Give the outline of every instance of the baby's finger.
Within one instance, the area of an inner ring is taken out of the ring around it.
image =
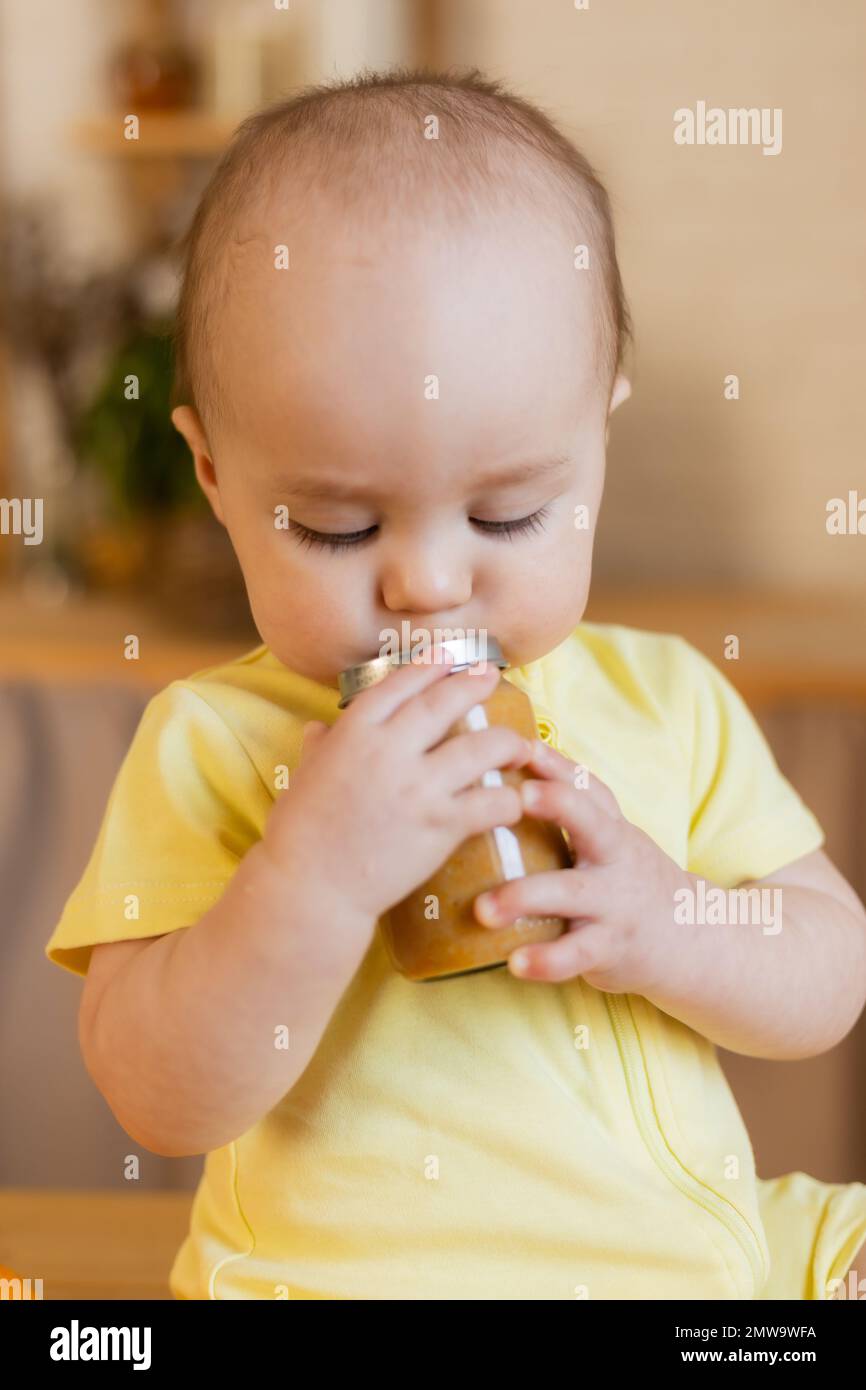
[[[404,702],[388,722],[394,740],[402,740],[406,752],[422,752],[432,749],[445,739],[451,726],[463,718],[470,727],[477,729],[489,727],[488,716],[482,705],[494,691],[499,679],[499,669],[492,663],[480,663],[451,674],[448,679],[425,689],[414,699]],[[475,704],[482,706],[472,722],[466,717]]]
[[[322,721],[314,720],[304,724],[302,731],[301,759],[307,756],[328,730],[329,726]]]
[[[355,721],[376,724],[385,722],[406,702],[449,673],[453,664],[453,658],[448,648],[439,648],[426,652],[427,659],[410,661],[392,667],[384,678],[356,696],[346,710],[344,717]]]
[[[458,735],[448,739],[427,755],[430,768],[449,791],[455,792],[470,786],[491,769],[524,766],[529,756],[529,742],[509,727],[498,725],[486,729]]]
[[[520,786],[524,812],[532,817],[554,821],[568,832],[574,855],[586,856],[593,862],[601,864],[612,862],[616,856],[620,843],[623,821],[616,820],[582,792],[560,780],[549,781],[529,779]]]
[[[589,795],[606,813],[615,816],[621,815],[620,808],[612,791],[586,767],[575,763],[539,739],[535,739],[532,746],[533,754],[526,766],[541,777],[565,782]],[[581,774],[581,784],[576,784],[575,775],[579,770]]]
[[[560,982],[594,972],[607,970],[617,963],[614,934],[609,927],[599,923],[589,922],[571,927],[552,942],[522,946],[509,955],[508,969],[519,978],[542,982]]]
[[[511,924],[515,919],[524,916],[560,916],[568,919],[597,916],[600,905],[592,875],[575,869],[561,869],[548,872],[541,872],[510,880],[478,896],[474,905],[475,915],[484,926],[499,927]]]

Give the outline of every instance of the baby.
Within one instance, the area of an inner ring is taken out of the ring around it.
[[[399,71],[311,89],[246,119],[209,183],[188,233],[176,338],[179,402],[171,418],[188,443],[199,482],[236,550],[262,645],[233,661],[174,682],[150,701],[119,773],[91,859],[45,949],[49,959],[84,977],[79,1039],[90,1076],[133,1141],[163,1156],[207,1154],[188,1235],[171,1268],[171,1293],[181,1299],[726,1299],[850,1297],[866,1272],[866,1184],[824,1184],[800,1172],[762,1181],[714,1045],[762,1058],[806,1058],[831,1048],[851,1030],[866,1000],[866,913],[824,853],[822,829],[780,772],[751,714],[715,665],[678,637],[583,622],[611,412],[630,394],[621,363],[630,334],[607,195],[589,164],[539,110],[474,72],[447,76]],[[393,970],[376,923],[470,836],[527,815],[567,831],[574,867],[512,880],[474,902],[479,922],[494,930],[527,913],[566,918],[562,937],[512,953],[506,967],[419,985]],[[402,624],[431,637],[445,627],[495,635],[546,736],[531,744],[504,727],[444,738],[453,722],[493,690],[499,673],[483,666],[451,674],[445,661],[406,663],[338,712],[338,672],[372,657]],[[684,923],[676,904],[757,884],[782,891],[781,931],[730,919]],[[522,788],[481,785],[482,773],[512,766],[531,773]]]

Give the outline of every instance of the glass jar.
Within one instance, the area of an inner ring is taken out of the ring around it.
[[[431,877],[382,917],[380,924],[384,943],[394,967],[411,981],[432,981],[505,965],[510,953],[522,945],[552,940],[560,935],[567,925],[561,917],[522,917],[499,929],[482,926],[474,916],[473,905],[477,895],[515,877],[572,867],[572,857],[562,830],[551,822],[523,817],[516,825],[496,827],[466,839]],[[532,702],[524,692],[502,676],[488,699],[473,706],[448,729],[447,738],[494,725],[507,725],[531,741],[538,736]],[[359,692],[385,678],[400,657],[385,657],[350,668],[340,675],[341,709]],[[455,657],[449,676],[484,658],[505,670],[508,665],[496,640],[488,637],[484,646],[469,637],[441,642]],[[482,776],[481,785],[519,785],[533,774],[521,768],[492,769]]]

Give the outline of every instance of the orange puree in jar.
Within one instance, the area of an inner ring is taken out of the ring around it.
[[[560,917],[525,917],[499,929],[482,926],[473,915],[475,897],[511,878],[571,867],[572,858],[562,830],[551,822],[523,817],[516,825],[497,827],[467,839],[435,873],[380,919],[383,941],[395,968],[411,981],[429,981],[504,965],[512,951],[524,944],[552,940],[561,934],[566,924]],[[531,741],[538,735],[530,697],[502,676],[492,694],[451,726],[448,737],[498,724],[509,726]],[[482,779],[484,785],[509,784],[518,787],[531,774],[520,768],[488,771]],[[455,659],[452,671],[466,668],[459,658],[468,651],[468,660],[476,659],[463,640],[442,643],[452,649]],[[486,656],[502,668],[506,665],[497,642],[488,637]],[[358,681],[358,689],[371,682],[365,666],[350,669],[366,673]]]

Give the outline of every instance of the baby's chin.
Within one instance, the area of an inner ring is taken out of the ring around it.
[[[339,674],[350,667],[373,659],[379,655],[378,648],[355,647],[346,649],[330,648],[318,643],[314,648],[308,649],[296,643],[263,637],[275,658],[292,673],[334,691],[339,691]]]

